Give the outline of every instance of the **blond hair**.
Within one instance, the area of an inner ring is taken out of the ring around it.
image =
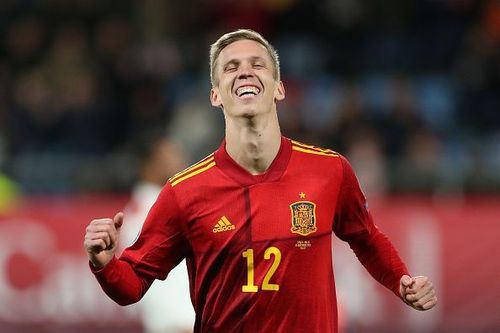
[[[216,86],[218,83],[215,73],[218,58],[222,50],[229,45],[240,40],[249,40],[257,42],[265,47],[273,63],[274,69],[273,75],[276,80],[280,80],[280,69],[279,58],[276,50],[261,34],[249,29],[239,29],[222,35],[216,42],[211,45],[210,50],[210,77],[212,86]]]

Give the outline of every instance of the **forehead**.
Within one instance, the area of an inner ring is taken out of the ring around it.
[[[224,63],[233,60],[249,58],[254,57],[259,57],[270,60],[270,56],[265,46],[255,41],[251,40],[240,40],[230,44],[223,49],[222,50],[219,55],[219,59],[220,63]]]

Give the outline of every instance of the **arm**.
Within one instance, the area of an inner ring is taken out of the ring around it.
[[[401,259],[398,253],[386,235],[381,232],[376,226],[372,225],[369,230],[345,237],[343,240],[347,241],[358,259],[371,275],[377,281],[389,289],[400,298],[400,280],[402,276],[409,275],[407,268]]]
[[[151,209],[147,217],[140,235],[136,242],[124,251],[120,258],[115,258],[119,228],[124,215],[120,213],[113,219],[107,219],[93,220],[87,228],[84,244],[91,263],[90,267],[106,294],[118,304],[123,305],[134,303],[141,299],[155,279],[165,279],[168,273],[172,269],[186,256],[188,247],[187,242],[181,229],[182,215],[170,186],[168,184],[160,194],[156,202]]]
[[[123,306],[135,303],[139,301],[150,287],[154,279],[145,276],[141,276],[136,273],[128,262],[113,257],[107,265],[100,269],[97,268],[91,264],[90,267],[101,287],[108,296],[118,304]]]
[[[85,237],[84,244],[89,260],[89,265],[101,286],[108,296],[121,305],[126,305],[137,302],[149,287],[152,282],[150,279],[141,279],[138,275],[134,273],[130,265],[116,259],[115,255],[118,244],[119,233],[123,220],[123,213],[119,212],[113,219],[106,218],[93,220],[87,227]]]
[[[366,200],[361,190],[352,168],[345,158],[341,157],[343,172],[343,178],[338,198],[333,229],[337,236],[348,243],[362,264],[375,279],[399,297],[407,304],[418,310],[427,310],[435,306],[437,301],[433,285],[427,277],[422,276],[410,277],[407,269],[396,250],[390,241],[376,226],[367,208]]]
[[[395,249],[387,237],[375,226],[371,215],[367,208],[366,200],[361,190],[353,170],[345,158],[341,157],[343,173],[342,181],[337,201],[336,211],[333,229],[336,235],[341,239],[349,243],[349,245],[363,265],[374,278],[383,285],[394,292],[398,296],[400,296],[399,285],[400,278],[404,275],[409,275],[408,270]]]

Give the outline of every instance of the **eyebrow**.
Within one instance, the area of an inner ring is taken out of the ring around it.
[[[254,56],[250,57],[250,59],[252,62],[259,61],[264,61],[265,63],[265,58],[264,58],[260,56]]]

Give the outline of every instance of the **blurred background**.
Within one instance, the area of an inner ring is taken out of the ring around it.
[[[208,47],[223,33],[238,28],[253,28],[269,39],[279,52],[287,97],[278,107],[283,133],[297,140],[333,149],[347,156],[355,168],[378,225],[391,236],[412,272],[433,277],[440,294],[440,305],[432,312],[421,314],[410,311],[373,283],[343,244],[336,245],[336,269],[344,332],[500,332],[500,266],[491,259],[500,244],[500,0],[317,0],[108,1],[88,0],[1,0],[0,13],[0,332],[143,332],[138,308],[122,308],[108,301],[89,272],[82,246],[85,225],[93,218],[112,215],[130,203],[130,194],[138,180],[143,155],[137,152],[138,143],[152,132],[160,132],[181,148],[184,166],[203,158],[218,147],[223,137],[222,111],[211,108],[209,101]]]

